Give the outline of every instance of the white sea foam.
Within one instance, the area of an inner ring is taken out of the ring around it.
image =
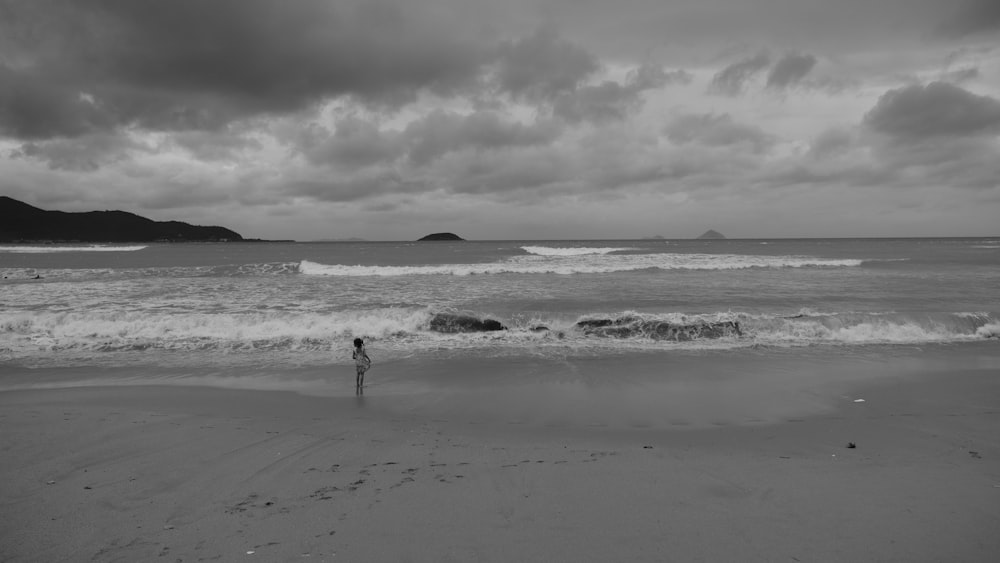
[[[15,253],[50,253],[73,252],[131,252],[141,250],[148,247],[144,245],[123,246],[101,245],[75,246],[51,246],[47,245],[43,246],[18,245],[16,246],[0,246],[0,252]]]
[[[1000,322],[995,323],[990,323],[978,328],[976,332],[978,336],[986,338],[1000,338]]]
[[[849,267],[859,266],[863,261],[854,259],[826,259],[804,256],[756,256],[704,254],[664,254],[629,254],[625,255],[603,254],[555,255],[550,256],[536,255],[515,256],[501,262],[477,264],[454,264],[407,266],[347,265],[329,265],[303,260],[299,266],[299,272],[308,275],[349,276],[454,275],[458,276],[515,273],[513,274],[596,274],[654,269],[667,270],[734,270],[756,268]]]
[[[606,352],[621,348],[736,348],[754,345],[793,346],[823,345],[928,344],[1000,338],[1000,324],[994,315],[939,314],[916,316],[894,313],[818,313],[803,318],[727,311],[694,315],[677,313],[657,314],[630,312],[587,314],[575,320],[562,318],[500,319],[510,330],[483,332],[441,333],[430,326],[436,312],[420,307],[388,307],[366,310],[353,310],[324,314],[290,311],[251,313],[194,313],[120,312],[0,313],[0,353],[27,356],[40,354],[97,354],[151,350],[197,352],[220,351],[239,355],[263,353],[326,353],[343,347],[343,343],[356,335],[374,339],[380,348],[401,357],[422,350],[480,349],[487,355],[510,349],[524,352],[524,346]],[[649,327],[658,323],[686,326],[728,322],[740,323],[740,335],[728,334],[720,338],[700,338],[687,342],[676,342]],[[576,323],[590,319],[609,319],[617,329],[604,334],[579,328]],[[544,325],[549,330],[535,330]]]
[[[809,323],[789,324],[779,329],[757,331],[756,336],[761,342],[808,344],[829,343],[856,344],[886,344],[890,343],[905,344],[947,342],[974,338],[974,334],[961,334],[912,323],[868,322],[837,327],[832,327],[820,322]]]
[[[848,312],[821,314],[813,316],[776,317],[758,316],[747,318],[746,331],[763,343],[818,344],[826,343],[841,344],[917,344],[955,342],[979,339],[989,337],[992,317],[985,313],[944,313],[913,315],[889,312],[874,312],[860,313]]]
[[[633,250],[633,248],[623,247],[556,247],[534,246],[522,246],[521,248],[530,254],[545,256],[570,256],[593,255],[603,255],[615,252]]]
[[[36,313],[0,313],[0,347],[48,349],[91,349],[104,350],[154,348],[188,350],[220,348],[233,349],[316,347],[337,338],[353,335],[384,337],[410,332],[416,332],[430,321],[430,312],[419,308],[386,308],[375,310],[349,311],[333,315],[290,312],[245,313],[204,313],[158,314],[146,312]]]
[[[501,264],[469,264],[406,266],[330,265],[304,260],[299,263],[299,272],[306,275],[339,276],[381,276],[386,277],[412,275],[460,275],[502,273],[506,271]]]
[[[954,315],[961,318],[976,319],[988,320],[990,317],[989,313],[979,311],[981,312],[960,312],[954,313]]]

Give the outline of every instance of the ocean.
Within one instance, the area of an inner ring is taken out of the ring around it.
[[[812,372],[833,372],[897,362],[1000,369],[1000,238],[909,238],[905,239],[623,240],[132,244],[128,245],[0,245],[0,390],[87,385],[177,384],[288,390],[311,394],[353,393],[352,338],[363,337],[375,364],[368,377],[373,389],[403,396],[440,385],[490,386],[497,377],[549,385],[570,379],[593,386],[640,375],[646,381],[741,371],[797,373],[812,365]]]

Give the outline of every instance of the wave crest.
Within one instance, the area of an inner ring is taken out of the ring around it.
[[[593,255],[605,255],[615,252],[633,250],[633,248],[623,247],[614,247],[610,248],[602,247],[556,247],[534,246],[523,246],[520,248],[531,254],[545,256],[570,256]]]
[[[134,245],[126,246],[104,245],[72,246],[52,246],[48,245],[40,246],[27,245],[23,246],[19,245],[13,246],[0,246],[0,252],[15,253],[51,253],[74,252],[132,252],[141,250],[148,247],[145,245]]]
[[[584,315],[576,319],[513,316],[505,319],[476,313],[434,311],[420,306],[334,312],[326,314],[296,312],[168,314],[128,312],[80,313],[0,313],[0,353],[29,356],[64,351],[110,352],[143,350],[194,351],[219,350],[235,352],[284,351],[326,351],[339,348],[355,335],[378,340],[381,346],[405,353],[428,348],[481,346],[499,348],[532,345],[568,347],[580,350],[621,346],[654,347],[709,343],[714,347],[903,344],[945,343],[1000,338],[1000,318],[994,313],[826,313],[804,312],[791,316],[726,312],[690,315],[676,313],[650,314],[632,312]]]
[[[772,268],[835,268],[860,266],[864,261],[856,259],[828,259],[803,256],[757,256],[701,254],[588,254],[549,256],[533,254],[512,257],[504,261],[491,263],[396,266],[325,264],[302,260],[297,268],[304,275],[343,276],[375,276],[384,277],[414,275],[452,275],[457,276],[511,274],[595,274],[647,270],[730,270]]]

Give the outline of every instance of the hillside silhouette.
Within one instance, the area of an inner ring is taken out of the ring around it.
[[[145,242],[164,241],[179,242],[202,241],[244,241],[241,235],[227,228],[215,226],[197,226],[177,221],[156,221],[125,211],[106,211],[70,212],[43,210],[6,196],[0,196],[0,242],[69,241],[88,242]]]

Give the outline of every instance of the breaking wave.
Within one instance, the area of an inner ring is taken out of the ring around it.
[[[603,255],[621,251],[635,250],[632,248],[628,248],[624,247],[620,248],[590,247],[556,247],[534,246],[523,246],[520,248],[531,254],[545,256],[564,256],[597,255]]]
[[[35,245],[17,245],[13,246],[0,246],[0,252],[15,253],[50,253],[73,252],[131,252],[141,250],[148,247],[144,245],[123,246],[107,245],[68,246]]]
[[[508,273],[512,271],[501,264],[472,264],[400,266],[332,265],[328,265],[304,260],[299,263],[298,271],[304,275],[357,277],[362,276],[377,276],[384,277],[414,275],[453,275],[460,276],[478,274],[491,274]]]
[[[623,249],[600,249],[601,253],[540,255],[532,254],[511,257],[503,261],[486,263],[396,266],[325,264],[304,260],[299,263],[299,271],[306,275],[339,276],[369,276],[452,275],[456,276],[510,274],[594,274],[646,270],[733,270],[763,268],[797,268],[820,267],[827,268],[856,267],[862,265],[863,261],[856,259],[827,259],[804,256],[767,256],[720,254],[611,254],[610,252]]]
[[[714,347],[904,344],[946,343],[1000,338],[1000,317],[995,313],[823,313],[805,312],[790,316],[725,312],[696,315],[625,312],[612,314],[595,313],[569,318],[501,317],[472,312],[436,311],[422,307],[394,307],[323,314],[283,311],[255,313],[72,312],[58,313],[0,313],[0,354],[16,356],[65,351],[101,353],[144,350],[249,352],[272,351],[327,351],[341,348],[350,338],[361,336],[379,341],[379,347],[404,354],[430,348],[492,347],[553,346],[583,349],[595,347],[605,349],[625,344],[653,349],[710,343]]]
[[[993,323],[986,324],[977,328],[976,334],[984,338],[1000,338],[1000,322],[995,322]]]
[[[550,254],[528,254],[510,257],[501,261],[484,263],[392,266],[367,265],[325,264],[311,261],[256,263],[223,265],[126,268],[0,268],[0,276],[12,280],[32,278],[37,275],[50,280],[78,281],[96,279],[119,279],[157,277],[180,278],[192,277],[292,275],[358,277],[388,277],[434,275],[457,276],[514,274],[595,274],[650,270],[725,270],[795,268],[839,268],[860,266],[864,261],[853,259],[826,259],[802,256],[752,256],[696,254],[611,254],[615,251],[630,250],[625,248],[601,248],[597,249],[562,249],[567,250],[584,250],[588,253]]]

